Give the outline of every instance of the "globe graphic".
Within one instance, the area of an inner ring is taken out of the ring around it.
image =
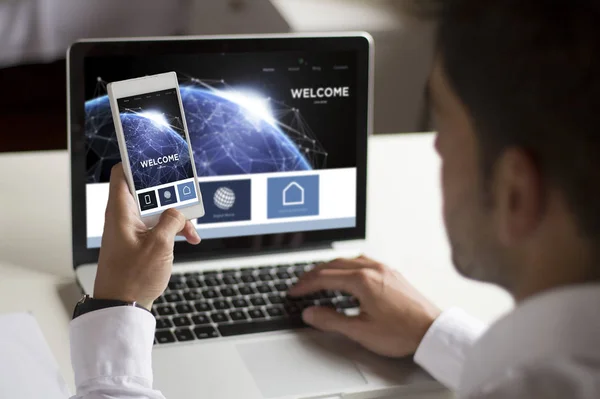
[[[122,124],[134,182],[137,190],[174,182],[193,177],[192,165],[189,161],[189,151],[187,143],[180,134],[167,124],[165,119],[152,113],[122,113],[120,116]],[[143,162],[153,159],[153,160],[174,154],[178,155],[180,161],[171,161],[155,166],[143,166]]]
[[[305,155],[280,127],[271,119],[255,113],[245,104],[229,97],[218,91],[191,86],[181,85],[180,90],[197,173],[200,176],[214,176],[312,170],[312,167]],[[119,152],[107,96],[102,96],[85,102],[85,130],[87,154],[87,170],[88,182],[103,182],[109,180],[111,166],[120,161]],[[154,126],[145,126],[149,121],[132,117],[128,124],[140,127],[134,150],[157,149],[161,151],[180,150],[182,143],[170,131]],[[152,144],[144,145],[145,136],[141,132],[149,132],[153,134],[164,133],[167,137],[153,139]],[[165,175],[171,176],[181,171],[164,171]]]
[[[216,191],[213,197],[213,201],[216,207],[222,210],[229,210],[234,205],[235,201],[235,193],[228,187],[219,187]]]

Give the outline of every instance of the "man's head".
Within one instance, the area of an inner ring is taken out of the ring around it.
[[[548,271],[567,281],[570,268],[582,267],[577,272],[581,279],[593,278],[592,259],[598,260],[600,241],[600,4],[596,0],[502,1],[459,0],[430,0],[426,4],[436,3],[435,12],[438,23],[436,62],[428,85],[438,131],[436,147],[442,159],[442,183],[444,195],[444,215],[455,263],[460,272],[470,277],[499,284],[517,294],[526,279],[546,270],[539,268],[540,263],[548,263]],[[577,265],[567,263],[553,269],[550,263],[563,257],[567,259],[582,261]],[[596,273],[600,276],[600,264],[596,264]]]

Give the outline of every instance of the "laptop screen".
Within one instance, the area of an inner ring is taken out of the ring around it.
[[[204,240],[234,237],[355,228],[357,224],[357,133],[357,114],[366,112],[357,99],[359,82],[357,52],[342,51],[276,51],[165,54],[105,55],[85,57],[83,64],[85,97],[84,138],[86,179],[85,190],[87,248],[99,248],[101,240],[111,167],[121,160],[106,91],[108,82],[173,71],[177,74],[206,216],[193,221]],[[166,158],[179,150],[167,146],[158,150]],[[145,162],[142,152],[139,162]]]

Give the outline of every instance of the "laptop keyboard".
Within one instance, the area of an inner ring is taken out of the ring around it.
[[[358,300],[340,291],[324,291],[304,297],[294,298],[287,296],[287,291],[303,273],[311,269],[315,264],[309,263],[287,265],[269,266],[178,274],[173,274],[166,290],[154,303],[152,312],[156,318],[155,345],[256,333],[301,328],[306,326],[301,319],[302,310],[310,306],[326,306],[341,311],[359,306]]]

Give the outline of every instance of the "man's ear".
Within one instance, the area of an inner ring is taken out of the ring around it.
[[[543,212],[543,181],[538,167],[532,156],[523,149],[511,148],[504,151],[497,161],[494,169],[493,178],[492,193],[499,238],[504,245],[511,246],[521,241],[534,232],[540,222]]]

